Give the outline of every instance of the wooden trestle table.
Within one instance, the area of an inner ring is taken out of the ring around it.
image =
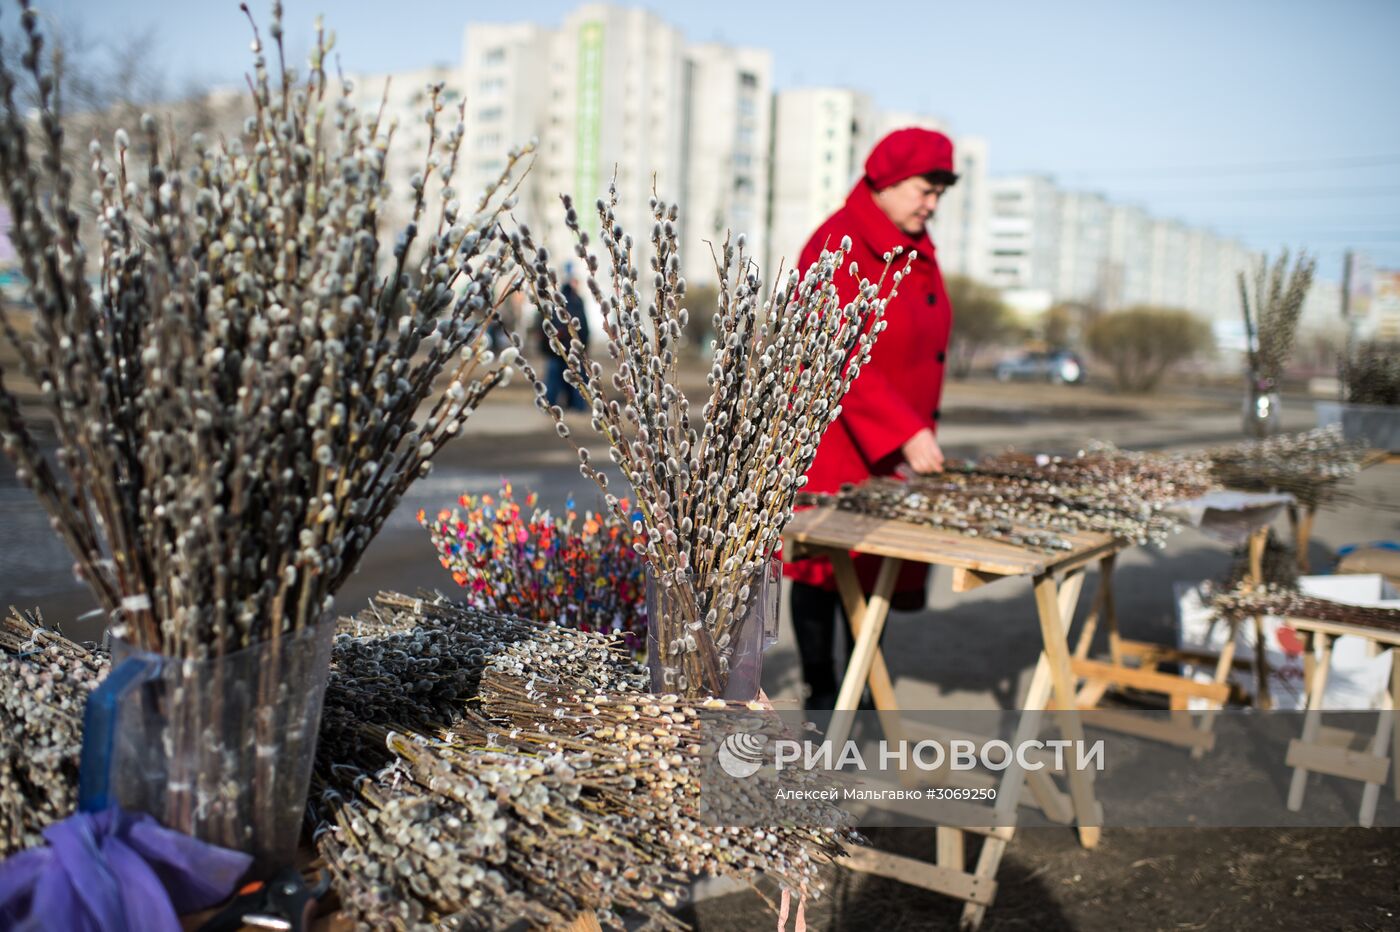
[[[879,645],[900,567],[906,560],[954,569],[953,591],[967,591],[1009,576],[1032,579],[1043,649],[1022,704],[1016,741],[1037,737],[1042,713],[1052,701],[1060,709],[1076,709],[1075,682],[1068,636],[1087,566],[1098,563],[1105,578],[1112,570],[1115,556],[1132,544],[1098,533],[1063,533],[1072,549],[1052,554],[895,520],[881,519],[822,506],[797,513],[784,532],[784,558],[826,556],[832,561],[839,590],[855,639],[827,738],[838,746],[849,736],[850,717],[839,714],[854,712],[868,682],[887,741],[897,740],[909,725],[900,723],[893,685]],[[964,900],[963,928],[977,928],[995,894],[997,869],[1012,835],[1022,786],[1028,786],[1037,805],[1054,821],[1077,822],[1081,845],[1092,849],[1098,842],[1102,817],[1089,772],[1068,771],[1068,799],[1045,770],[1024,771],[1013,763],[1001,775],[995,807],[987,808],[989,828],[938,826],[935,863],[867,849],[852,849],[844,860],[847,867],[900,880]],[[874,591],[866,599],[851,557],[852,552],[882,557]],[[966,832],[986,837],[973,871],[964,868]],[[1082,726],[1074,715],[1059,720],[1064,739],[1082,740]]]

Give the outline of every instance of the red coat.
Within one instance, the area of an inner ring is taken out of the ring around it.
[[[853,246],[834,282],[844,305],[854,298],[860,281],[848,273],[849,261],[855,260],[860,275],[875,281],[884,266],[883,254],[899,245],[919,254],[884,312],[886,327],[876,341],[869,360],[842,401],[842,412],[822,437],[804,491],[835,492],[845,483],[857,483],[871,476],[890,476],[903,460],[901,446],[922,428],[936,429],[953,314],[928,234],[915,237],[900,231],[879,208],[864,178],[857,182],[843,206],[816,230],[801,254],[798,267],[803,273],[816,262],[823,247],[834,250],[848,234]],[[834,590],[834,572],[827,558],[812,558],[787,563],[783,572],[794,580]],[[901,592],[924,589],[927,568],[920,564],[908,564],[902,569],[896,589]],[[880,558],[856,557],[857,569],[867,592],[873,588]],[[892,271],[904,268],[904,257],[893,264]],[[887,280],[881,296],[888,294],[891,286]]]

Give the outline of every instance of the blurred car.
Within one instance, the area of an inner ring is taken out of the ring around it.
[[[995,375],[998,381],[1027,380],[1069,384],[1082,384],[1085,375],[1084,368],[1076,353],[1066,350],[1052,351],[1029,351],[1002,362],[995,368]]]

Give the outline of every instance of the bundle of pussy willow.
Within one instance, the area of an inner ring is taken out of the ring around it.
[[[1328,600],[1307,595],[1298,590],[1271,585],[1251,589],[1244,587],[1218,593],[1212,598],[1212,607],[1221,617],[1231,620],[1264,616],[1303,618],[1400,632],[1400,609],[1361,605]]]
[[[1213,477],[1226,487],[1245,490],[1274,490],[1290,493],[1303,504],[1317,506],[1354,500],[1354,496],[1342,487],[1347,483],[1354,481],[1370,451],[1362,444],[1346,442],[1339,424],[1310,431],[1245,442],[1207,452]]]
[[[1182,523],[1167,509],[1171,504],[1201,495],[1213,486],[1205,463],[1197,458],[1126,452],[1107,445],[1098,445],[1076,456],[1062,457],[1006,452],[971,461],[950,460],[946,472],[903,482],[879,477],[833,494],[802,495],[801,504],[833,505],[841,509],[877,517],[901,520],[1050,553],[1069,550],[1075,545],[1068,535],[1088,531],[1160,546]]]
[[[334,649],[311,802],[317,848],[330,870],[343,907],[360,925],[375,929],[558,927],[582,912],[595,912],[606,926],[622,928],[622,913],[641,913],[663,928],[681,925],[671,913],[696,875],[730,876],[753,882],[765,876],[785,888],[818,896],[823,888],[818,869],[856,839],[837,808],[814,801],[786,826],[718,826],[699,777],[714,753],[714,735],[706,737],[703,715],[726,704],[715,700],[698,703],[646,694],[647,673],[615,638],[473,610],[458,603],[382,593],[358,619],[344,621]],[[107,660],[18,615],[1,629],[3,695],[19,696],[56,661],[70,672],[56,678],[66,686],[43,693],[22,712],[0,707],[7,726],[39,731],[56,724],[45,792],[52,802],[41,814],[32,791],[0,808],[0,835],[13,849],[36,843],[42,826],[71,812],[85,690],[105,671]],[[744,727],[772,729],[771,718],[755,711]],[[730,703],[727,709],[741,716],[747,708]]]

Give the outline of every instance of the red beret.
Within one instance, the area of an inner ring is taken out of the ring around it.
[[[865,163],[865,178],[874,189],[879,190],[892,186],[908,178],[933,172],[954,173],[953,143],[947,136],[935,131],[910,127],[891,132],[876,144]]]

